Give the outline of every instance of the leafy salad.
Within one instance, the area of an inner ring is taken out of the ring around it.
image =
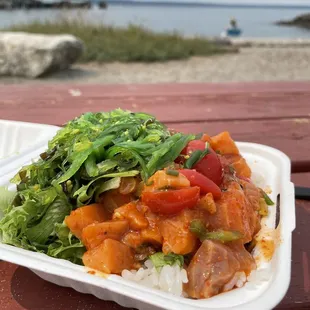
[[[177,158],[182,150],[196,136],[177,133],[172,135],[163,124],[157,121],[153,116],[142,113],[133,113],[118,109],[107,113],[87,113],[67,123],[48,144],[48,149],[40,155],[40,159],[21,169],[11,181],[16,184],[17,192],[10,192],[2,187],[0,207],[4,215],[0,222],[0,234],[2,242],[33,251],[45,253],[50,256],[69,260],[80,265],[85,248],[79,239],[73,235],[64,223],[64,219],[73,209],[98,201],[99,197],[103,192],[119,187],[122,177],[140,176],[144,182],[158,170],[167,166]]]

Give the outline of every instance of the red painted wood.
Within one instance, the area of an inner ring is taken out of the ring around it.
[[[83,112],[92,111],[109,110],[118,107],[152,113],[171,127],[187,132],[197,132],[206,131],[212,135],[228,129],[236,140],[262,143],[278,148],[288,154],[293,162],[294,171],[306,172],[310,169],[309,147],[310,119],[310,82],[286,83],[275,83],[183,84],[157,85],[78,85],[74,84],[36,85],[28,85],[0,86],[0,118],[55,124],[59,125]],[[90,295],[84,295],[67,288],[63,288],[44,281],[27,269],[0,261],[0,309],[19,310],[51,309],[55,310],[72,309],[86,310],[91,309],[124,309],[114,303],[101,301]],[[291,285],[287,294],[277,309],[310,309],[309,278],[310,243],[305,241],[309,236],[310,202],[297,201],[297,227],[293,235],[293,252]],[[292,175],[292,179],[297,185],[308,186],[310,173],[302,173]],[[72,90],[79,91],[80,96],[73,96]]]
[[[32,83],[20,85],[16,84],[12,85],[4,85],[0,86],[0,96],[4,95],[8,98],[13,98],[25,94],[29,95],[35,98],[37,94],[41,94],[45,97],[52,97],[57,96],[61,97],[68,93],[68,89],[79,89],[86,97],[102,97],[102,95],[113,97],[124,96],[157,96],[158,94],[171,95],[173,96],[178,95],[217,94],[222,94],[253,93],[257,94],[262,93],[272,93],[301,92],[305,93],[309,92],[310,86],[310,82],[257,82],[253,83],[241,82],[234,83],[230,82],[228,83],[185,83],[151,84],[111,84],[113,85],[93,84],[63,83],[47,84],[43,83],[39,84]],[[30,90],[35,88],[35,92]]]
[[[310,202],[302,201],[296,201],[296,228],[293,234],[293,241],[292,262],[291,281],[289,289],[285,297],[277,308],[278,309],[310,309],[309,279],[310,275],[309,273],[310,243],[306,241],[308,237],[309,232],[310,210]]]
[[[297,173],[293,174],[291,179],[294,184],[299,186],[310,187],[310,174],[309,172],[307,173]]]
[[[16,301],[12,295],[11,290],[11,285],[12,277],[16,268],[16,266],[12,264],[1,261],[0,262],[0,309],[5,310],[19,310],[24,309],[24,308],[20,306],[18,302]]]
[[[26,268],[4,262],[0,262],[0,272],[5,271],[5,277],[0,280],[4,294],[0,294],[0,310],[43,310],[47,309],[58,310],[94,310],[98,309],[105,310],[115,310],[126,309],[113,302],[103,301],[91,295],[78,293],[78,292],[70,288],[61,287],[43,280]]]
[[[283,84],[270,85],[264,85],[263,89],[269,90],[269,93],[263,92],[251,84],[247,85],[250,90],[258,89],[256,93],[247,92],[245,85],[236,84],[236,89],[230,86],[206,85],[204,89],[200,85],[185,86],[135,86],[79,86],[81,97],[73,97],[69,92],[70,87],[61,85],[40,87],[34,90],[33,86],[12,86],[0,87],[0,118],[61,125],[66,121],[84,112],[91,111],[110,110],[119,107],[136,111],[145,111],[153,114],[173,128],[186,132],[199,132],[204,131],[214,134],[228,129],[236,140],[249,141],[266,144],[279,149],[288,154],[293,162],[294,171],[303,170],[307,167],[310,171],[310,164],[308,148],[310,137],[310,87],[306,89],[307,83],[299,85],[284,84],[287,88],[283,88]],[[214,89],[220,89],[220,94],[213,93]],[[184,88],[188,91],[187,95],[182,95]],[[134,97],[124,96],[132,92]],[[146,96],[148,90],[152,91],[150,95]],[[198,92],[193,94],[192,88]],[[155,90],[159,91],[153,96]]]
[[[147,112],[156,116],[164,122],[181,122],[231,120],[257,119],[262,120],[284,118],[309,118],[310,112],[310,87],[308,92],[294,92],[246,93],[235,93],[213,94],[206,93],[186,94],[179,93],[171,95],[164,92],[155,94],[146,95],[136,94],[129,96],[121,92],[116,96],[107,95],[101,88],[94,89],[92,94],[87,88],[81,92],[81,96],[75,97],[70,94],[68,89],[56,88],[51,92],[47,90],[43,93],[42,89],[36,90],[30,88],[22,91],[14,86],[12,90],[10,86],[5,94],[0,91],[0,118],[5,119],[20,120],[32,122],[49,123],[60,125],[80,114],[91,111],[108,111],[119,107],[124,109]]]

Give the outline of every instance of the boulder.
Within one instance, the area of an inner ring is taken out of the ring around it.
[[[36,78],[46,74],[67,68],[77,60],[83,51],[83,42],[71,35],[51,35],[33,34],[18,32],[0,32],[0,75],[21,76],[31,78]]]

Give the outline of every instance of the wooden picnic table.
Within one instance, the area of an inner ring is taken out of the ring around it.
[[[125,109],[148,112],[153,114],[172,128],[186,132],[207,132],[212,135],[224,130],[229,130],[235,140],[261,143],[280,149],[290,157],[292,162],[292,181],[299,185],[310,186],[310,83],[305,82],[293,83],[276,83],[182,84],[133,85],[76,85],[60,84],[35,86],[31,85],[8,85],[0,86],[0,119],[6,119],[60,125],[83,112],[109,110],[119,107]],[[125,309],[113,302],[102,301],[93,296],[81,294],[69,288],[60,287],[43,280],[27,269],[5,262],[0,262],[0,309],[17,310],[27,309],[31,310],[44,309],[63,310],[78,309],[83,310],[94,309]],[[277,309],[310,309],[310,273],[309,268],[310,244],[308,238],[310,231],[310,202],[296,200],[296,228],[293,235],[292,272],[289,290]]]

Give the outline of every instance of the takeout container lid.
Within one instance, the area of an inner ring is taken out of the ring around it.
[[[46,149],[46,142],[54,136],[59,129],[59,127],[55,126],[24,122],[3,120],[0,119],[0,168],[1,166],[0,176],[9,172],[11,166],[8,164],[21,158],[25,161],[25,156],[30,159],[36,157],[40,148]]]
[[[280,220],[278,228],[278,244],[274,255],[271,261],[263,263],[258,269],[255,277],[243,287],[216,296],[209,299],[195,300],[177,297],[168,293],[146,287],[114,275],[103,277],[88,274],[85,267],[76,265],[64,260],[52,258],[46,255],[29,251],[0,243],[0,259],[30,268],[39,276],[46,280],[62,286],[71,287],[80,292],[92,294],[101,299],[114,301],[123,306],[141,309],[181,309],[185,310],[204,309],[249,309],[254,310],[271,309],[277,305],[285,295],[290,282],[292,233],[295,227],[295,210],[294,187],[290,180],[290,160],[286,155],[279,151],[270,147],[258,144],[241,142],[238,146],[241,152],[248,162],[253,172],[255,182],[262,187],[269,185],[272,190],[271,197],[275,202],[280,193]],[[54,126],[13,122],[0,121],[0,148],[2,156],[6,156],[15,152],[21,153],[0,161],[0,186],[9,186],[9,180],[18,170],[21,166],[28,163],[39,155],[46,148],[47,142],[55,133],[59,129]],[[269,215],[266,222],[268,227],[274,228],[276,219],[276,206],[269,206]],[[12,134],[9,129],[2,132],[3,128],[13,128]],[[8,187],[14,189],[13,184]]]

